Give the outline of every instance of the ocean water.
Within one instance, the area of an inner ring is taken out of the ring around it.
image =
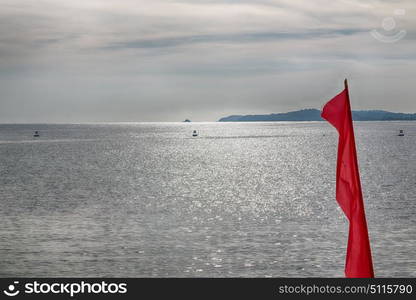
[[[335,177],[337,132],[325,122],[273,123],[160,123],[37,125],[0,125],[0,276],[32,276],[36,277],[59,276],[184,277],[343,277],[348,225],[335,200]],[[360,169],[376,277],[416,277],[416,122],[356,122],[355,127]],[[405,129],[406,137],[397,137],[398,129]],[[33,138],[34,129],[40,131],[41,137]],[[199,133],[198,137],[190,136],[195,128]]]

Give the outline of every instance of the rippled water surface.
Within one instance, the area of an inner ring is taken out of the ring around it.
[[[179,123],[56,125],[0,125],[0,276],[118,276],[141,277],[211,277],[342,276],[347,240],[348,225],[334,198],[337,132],[324,122],[308,123]],[[376,276],[416,276],[416,122],[357,122],[355,126],[360,168]],[[405,129],[406,137],[397,137],[398,129]],[[34,130],[40,130],[40,138],[32,138]],[[191,136],[194,129],[200,133],[195,139]]]

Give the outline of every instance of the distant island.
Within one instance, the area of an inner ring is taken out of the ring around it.
[[[280,113],[264,115],[233,115],[219,119],[218,122],[253,122],[276,121],[323,121],[320,115],[322,111],[315,109],[305,109],[301,110],[284,113]],[[359,111],[353,111],[353,120],[358,121],[399,121],[416,120],[416,113],[397,113],[380,110],[361,110]]]
[[[192,120],[186,119],[182,122],[192,122],[190,121]]]

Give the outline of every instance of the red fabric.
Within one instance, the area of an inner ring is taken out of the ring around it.
[[[331,100],[324,107],[321,116],[334,126],[338,130],[339,136],[337,165],[336,184],[336,199],[349,221],[349,235],[345,269],[345,276],[351,278],[370,278],[374,277],[370,244],[369,240],[359,173],[352,120],[348,91],[347,87],[346,89]]]

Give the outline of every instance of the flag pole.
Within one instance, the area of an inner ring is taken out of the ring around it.
[[[361,195],[361,199],[363,199],[362,192],[361,179],[360,179],[358,163],[358,157],[356,147],[355,136],[355,132],[353,124],[352,111],[350,101],[349,91],[348,82],[345,78],[344,83],[347,99],[348,113],[350,117],[351,126],[352,134],[352,145],[354,153],[355,157],[356,155],[355,164],[357,172],[357,177],[356,177],[358,182],[359,192]]]
[[[374,277],[373,263],[372,260],[371,247],[369,239],[368,228],[365,212],[364,199],[362,192],[362,186],[360,177],[359,172],[358,160],[358,156],[356,148],[355,135],[353,122],[352,111],[350,101],[348,82],[346,78],[344,81],[344,85],[346,93],[347,104],[348,112],[350,118],[352,137],[351,135],[353,152],[355,157],[354,163],[356,172],[356,177],[358,188],[358,192],[360,196],[360,200],[363,211],[362,219],[361,221],[366,233],[367,238],[365,242],[367,243],[369,251],[369,261],[370,259],[372,277]],[[352,228],[350,224],[350,231]],[[349,234],[349,238],[352,236]],[[348,246],[351,246],[350,242]],[[350,223],[351,225],[351,220]]]
[[[348,113],[350,117],[351,123],[352,125],[352,111],[350,103],[349,90],[347,78],[345,78],[344,83],[345,90],[346,92],[347,104],[349,113]],[[353,135],[353,139],[355,139],[354,137],[354,133]],[[354,140],[354,144],[355,146],[355,142]]]
[[[347,102],[349,114],[351,121],[351,125],[352,123],[352,111],[350,103],[349,90],[347,78],[345,78],[344,82],[345,92],[346,90]],[[354,144],[355,146],[355,142],[354,140]],[[353,136],[354,138],[354,133]]]
[[[352,111],[350,102],[349,91],[348,82],[345,78],[344,83],[347,99],[348,113],[350,118],[352,135],[351,137],[352,139],[352,145],[354,154],[356,158],[355,161],[355,165],[357,172],[356,176],[358,187],[358,191],[361,196],[361,199],[363,199],[361,181],[359,173],[358,158],[356,147],[355,136],[354,128],[353,124]],[[365,225],[367,228],[366,220],[364,220]],[[364,203],[362,203],[363,205],[364,207]]]

